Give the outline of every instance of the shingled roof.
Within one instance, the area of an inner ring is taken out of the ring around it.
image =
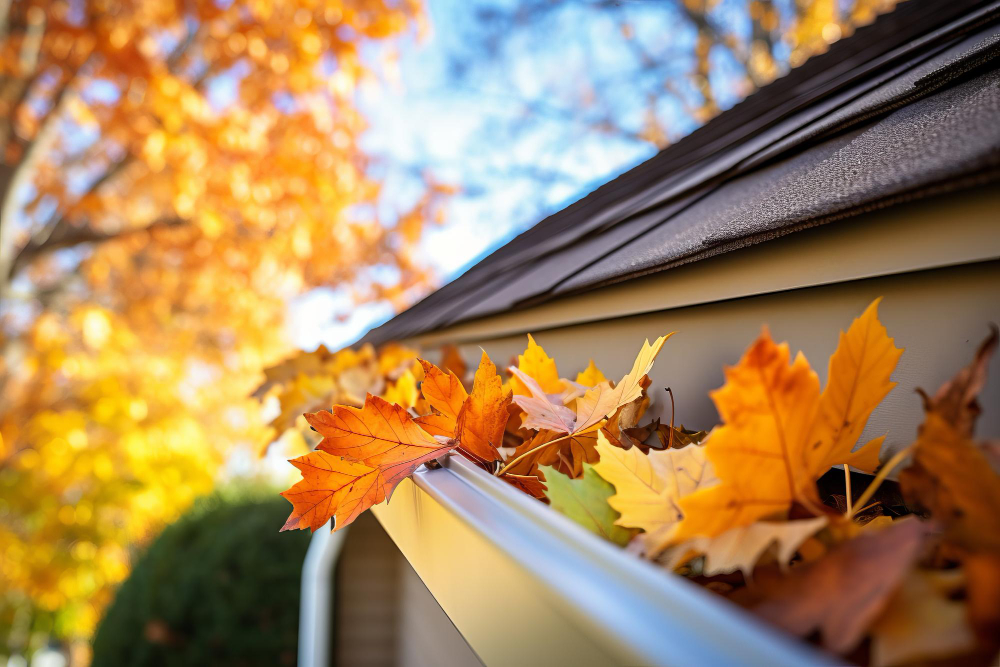
[[[900,202],[998,180],[1000,166],[1000,2],[911,0],[765,87],[659,154],[535,225],[420,302],[369,333],[363,340],[378,343],[410,337],[476,318],[517,309],[667,269]]]

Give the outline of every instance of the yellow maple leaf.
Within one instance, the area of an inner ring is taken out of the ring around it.
[[[672,336],[674,332],[658,338],[651,344],[646,339],[630,370],[613,388],[606,382],[597,385],[589,390],[577,400],[575,432],[583,432],[612,414],[619,408],[641,398],[643,390],[643,378],[650,372],[655,359],[666,340]]]
[[[536,343],[531,334],[528,334],[528,345],[524,353],[518,356],[518,369],[523,373],[534,379],[545,393],[556,394],[562,392],[565,386],[559,376],[555,360],[548,356],[542,347]],[[511,378],[511,387],[515,395],[530,395],[530,391],[526,385],[516,378]]]
[[[878,465],[878,456],[883,438],[876,438],[855,452],[851,451],[873,410],[897,384],[889,379],[903,351],[895,346],[876,314],[880,298],[872,302],[861,316],[854,321],[847,333],[841,332],[838,347],[830,359],[827,384],[820,398],[819,410],[811,438],[812,442],[821,442],[821,446],[806,449],[807,463],[811,469],[821,474],[834,465],[846,463],[867,472],[873,472]]]
[[[680,500],[685,519],[672,537],[674,542],[698,536],[716,536],[729,529],[784,512],[796,500],[808,506],[818,506],[815,482],[832,464],[857,462],[867,467],[877,460],[881,439],[877,439],[854,454],[850,452],[874,407],[894,386],[888,379],[901,355],[877,318],[877,299],[853,322],[831,359],[829,384],[821,397],[818,377],[800,352],[791,364],[788,343],[776,344],[765,329],[736,366],[725,369],[726,384],[711,394],[724,423],[712,431],[704,447],[722,483]]]
[[[645,531],[647,548],[662,544],[682,515],[678,502],[684,496],[715,484],[717,480],[706,458],[704,447],[692,445],[679,449],[652,451],[647,456],[636,447],[626,450],[611,445],[603,431],[597,431],[597,450],[601,459],[592,466],[598,474],[615,487],[615,494],[608,499],[609,504],[621,514],[616,524]]]
[[[587,368],[576,376],[575,382],[586,387],[592,387],[608,380],[601,370],[597,368],[592,358]]]
[[[383,396],[387,402],[399,405],[406,409],[416,406],[419,398],[419,394],[417,388],[417,381],[411,370],[405,369],[396,381],[389,384],[386,389]]]
[[[610,416],[621,407],[641,398],[643,390],[643,380],[651,369],[656,356],[672,333],[660,337],[651,344],[646,339],[631,369],[613,388],[606,380],[591,388],[582,396],[576,399],[576,412],[561,404],[559,397],[546,392],[536,379],[529,376],[518,368],[511,368],[512,380],[527,388],[529,395],[515,395],[514,400],[526,414],[522,427],[538,430],[547,429],[562,433],[579,434],[597,428],[602,420]]]
[[[671,570],[697,555],[705,555],[705,561],[701,569],[703,575],[710,576],[740,571],[749,579],[758,561],[773,545],[778,564],[783,567],[789,562],[803,543],[827,524],[828,517],[823,516],[800,520],[776,522],[759,522],[734,528],[714,537],[697,537],[675,546],[667,553],[665,566]]]
[[[280,435],[292,427],[303,413],[320,409],[328,405],[332,396],[336,393],[337,385],[334,379],[325,375],[309,375],[301,374],[293,380],[287,383],[282,388],[280,399],[281,412],[274,418],[270,424]]]

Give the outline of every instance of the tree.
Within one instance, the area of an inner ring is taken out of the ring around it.
[[[448,19],[447,56],[439,82],[424,92],[429,98],[451,94],[460,102],[482,110],[482,120],[460,148],[463,197],[467,200],[487,195],[482,215],[487,227],[495,214],[496,200],[517,202],[513,214],[523,226],[532,224],[540,217],[666,147],[784,73],[895,6],[896,0],[560,0],[440,0],[434,8]],[[429,161],[440,170],[459,168],[433,144],[423,147]],[[494,195],[500,188],[509,193],[505,198]]]
[[[283,325],[287,299],[317,285],[349,285],[357,302],[386,298],[398,306],[413,298],[430,278],[412,249],[448,188],[429,181],[413,207],[386,214],[378,183],[367,176],[372,159],[357,144],[366,123],[352,100],[357,82],[378,75],[366,54],[390,58],[394,36],[419,29],[422,17],[418,0],[264,0],[247,3],[210,0],[6,0],[0,2],[0,384],[0,627],[10,648],[22,651],[37,629],[68,638],[89,636],[113,586],[128,573],[130,547],[173,519],[212,485],[215,473],[235,446],[257,446],[266,438],[256,403],[248,399],[264,367],[290,352]]]

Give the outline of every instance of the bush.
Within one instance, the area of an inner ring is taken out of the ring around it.
[[[238,497],[216,495],[198,502],[193,510],[163,531],[139,560],[127,581],[122,585],[98,629],[93,645],[94,666],[140,665],[145,666],[218,664],[235,665],[293,665],[296,658],[300,571],[309,540],[308,532],[277,533],[290,508],[284,499],[244,493]]]

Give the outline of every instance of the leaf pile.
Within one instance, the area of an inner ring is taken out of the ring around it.
[[[879,320],[877,299],[847,328],[830,358],[825,388],[801,351],[793,357],[788,343],[775,343],[766,328],[735,365],[725,369],[725,385],[711,393],[722,422],[707,432],[675,427],[672,392],[670,424],[642,420],[651,404],[649,371],[670,334],[642,345],[630,370],[614,383],[592,362],[572,380],[561,377],[556,363],[532,337],[506,382],[484,351],[471,383],[455,350],[445,352],[443,369],[399,347],[307,355],[271,371],[261,393],[277,393],[284,413],[302,401],[304,385],[337,387],[328,396],[348,396],[342,376],[362,377],[391,401],[369,390],[364,401],[304,415],[321,439],[313,452],[292,461],[304,478],[283,494],[294,506],[284,529],[321,527],[332,517],[340,529],[369,507],[388,499],[397,484],[422,464],[452,452],[549,505],[586,530],[726,596],[776,625],[849,660],[872,665],[934,664],[989,664],[1000,648],[1000,480],[996,443],[975,443],[973,432],[989,360],[997,345],[997,331],[983,343],[972,363],[924,401],[925,417],[914,443],[879,466],[884,435],[857,446],[869,417],[895,385],[890,379],[902,353]],[[867,480],[867,488],[851,490],[851,478]],[[899,484],[886,480],[898,472]]]

